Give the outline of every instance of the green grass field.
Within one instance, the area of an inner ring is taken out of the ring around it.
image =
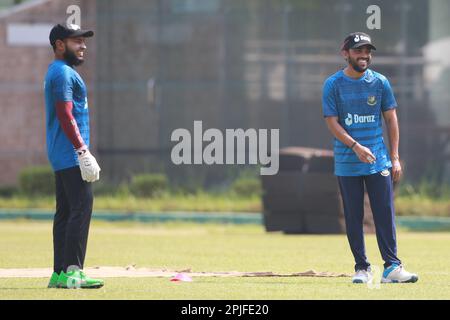
[[[340,273],[351,273],[354,266],[345,235],[312,236],[308,235],[285,235],[278,233],[266,233],[260,225],[235,225],[163,224],[154,225],[146,224],[93,222],[91,229],[86,266],[123,266],[134,264],[138,267],[165,268],[172,270],[190,268],[194,271],[251,271],[300,272],[312,269]],[[399,254],[407,268],[419,274],[420,280],[415,284],[400,284],[382,285],[378,288],[369,289],[366,285],[352,285],[349,278],[311,278],[307,277],[247,278],[194,278],[193,283],[173,283],[167,278],[105,278],[106,286],[98,290],[75,290],[45,289],[48,279],[15,279],[0,278],[0,299],[450,299],[450,257],[449,253],[450,233],[413,233],[400,231],[398,235]],[[16,221],[12,222],[0,222],[0,268],[32,268],[52,267],[51,223],[43,222]],[[370,235],[365,238],[372,265],[382,266],[374,235]]]

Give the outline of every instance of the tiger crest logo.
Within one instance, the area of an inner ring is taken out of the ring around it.
[[[381,174],[382,176],[386,177],[390,175],[390,174],[389,170],[386,169],[382,171]]]
[[[377,103],[376,97],[374,96],[369,96],[367,100],[367,104],[370,106],[375,106]]]

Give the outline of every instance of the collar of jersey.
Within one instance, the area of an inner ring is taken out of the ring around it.
[[[57,59],[55,60],[54,61],[54,62],[59,64],[66,65],[72,68],[73,70],[74,68],[68,64],[65,60]]]
[[[364,80],[369,77],[370,69],[367,69],[363,75],[359,78],[355,79],[350,77],[345,74],[344,69],[342,69],[341,72],[343,77],[348,80],[351,81],[355,82],[359,82]]]

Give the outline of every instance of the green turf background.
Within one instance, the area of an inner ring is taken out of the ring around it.
[[[353,266],[352,258],[345,235],[327,236],[268,234],[259,225],[203,225],[180,223],[150,224],[93,222],[91,229],[86,266],[124,266],[135,263],[139,267],[178,269],[190,268],[194,271],[253,271],[298,272],[309,270],[351,273]],[[450,232],[416,233],[400,231],[398,235],[399,255],[408,269],[419,274],[419,282],[415,284],[392,284],[370,289],[365,285],[352,285],[349,278],[194,278],[193,283],[171,283],[168,278],[106,278],[106,286],[99,290],[73,290],[45,289],[48,279],[0,279],[0,299],[307,299],[450,299],[450,257],[448,249],[450,245]],[[52,267],[51,223],[46,222],[11,221],[0,223],[0,268]],[[369,259],[374,266],[383,267],[374,235],[367,235],[366,240]]]

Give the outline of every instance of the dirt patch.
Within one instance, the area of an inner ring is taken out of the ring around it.
[[[172,277],[179,273],[184,273],[192,277],[350,277],[351,275],[339,273],[325,272],[318,272],[314,270],[309,270],[305,272],[283,273],[276,273],[271,271],[249,272],[227,271],[229,272],[206,272],[192,271],[191,269],[177,270],[138,268],[133,265],[125,267],[114,267],[106,266],[86,268],[85,271],[90,277],[111,278],[116,277],[129,277],[133,278],[146,277]],[[0,269],[0,278],[46,278],[50,276],[52,272],[52,268],[26,268],[24,269]]]

